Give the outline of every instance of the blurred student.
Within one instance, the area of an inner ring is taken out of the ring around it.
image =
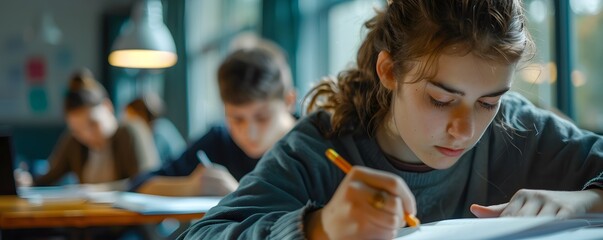
[[[186,143],[184,139],[170,120],[162,117],[165,111],[165,105],[162,99],[157,95],[153,93],[145,93],[145,94],[126,105],[124,113],[124,119],[127,121],[141,121],[151,132],[153,136],[153,140],[162,164],[177,158],[186,148]]]
[[[295,95],[291,83],[290,72],[283,55],[269,51],[264,48],[257,47],[250,49],[240,49],[230,54],[223,62],[219,68],[217,76],[221,99],[224,105],[226,125],[214,126],[202,137],[188,148],[180,158],[166,164],[159,170],[141,177],[134,183],[134,189],[143,193],[163,195],[226,195],[238,187],[238,181],[255,167],[260,157],[294,126],[296,120],[290,111],[295,103]],[[204,153],[213,162],[211,167],[205,167],[200,164],[200,159],[205,158]]]
[[[56,145],[49,159],[49,171],[44,175],[34,179],[33,186],[55,185],[65,174],[73,171],[81,184],[107,184],[110,189],[123,189],[126,182],[122,180],[135,176],[144,171],[148,171],[158,166],[158,161],[153,144],[150,140],[150,133],[140,124],[131,123],[119,125],[113,111],[113,106],[107,95],[105,90],[94,78],[90,70],[84,69],[73,74],[69,83],[69,88],[64,101],[64,110],[68,128]]]

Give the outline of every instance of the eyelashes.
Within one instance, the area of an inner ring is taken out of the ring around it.
[[[442,102],[437,100],[430,96],[429,98],[432,105],[436,107],[437,108],[443,108],[447,106],[451,102]]]
[[[430,96],[429,98],[432,105],[437,108],[440,109],[447,107],[451,102],[452,101],[445,102],[439,101]],[[498,105],[498,103],[494,104],[492,104],[484,102],[478,101],[479,105],[484,109],[490,111],[495,110]]]
[[[498,105],[498,103],[494,104],[491,104],[483,102],[479,102],[480,106],[489,111],[491,111],[495,109]]]

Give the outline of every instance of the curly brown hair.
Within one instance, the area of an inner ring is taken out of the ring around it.
[[[413,68],[412,61],[420,62],[417,81],[433,76],[437,61],[442,54],[454,45],[454,54],[464,55],[470,53],[484,60],[505,64],[513,64],[518,62],[535,48],[525,25],[525,18],[520,0],[392,0],[384,10],[378,11],[375,16],[363,25],[369,30],[357,53],[356,66],[340,73],[336,79],[328,78],[322,81],[307,94],[306,99],[308,113],[318,109],[325,110],[332,113],[331,121],[332,128],[328,135],[337,135],[355,131],[363,131],[373,137],[377,129],[389,112],[392,99],[392,91],[384,87],[381,83],[376,70],[376,65],[379,53],[384,50],[389,53],[393,62],[393,73],[397,78],[407,73]]]

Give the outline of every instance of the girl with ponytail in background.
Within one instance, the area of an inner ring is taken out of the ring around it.
[[[68,129],[58,141],[49,159],[49,169],[47,173],[33,180],[33,186],[44,186],[56,184],[66,173],[73,172],[81,184],[107,184],[108,188],[114,190],[123,190],[126,184],[125,180],[136,175],[141,172],[151,170],[158,166],[159,162],[150,134],[141,124],[131,123],[120,125],[115,115],[113,106],[104,88],[94,78],[91,72],[85,68],[74,73],[69,82],[69,87],[64,100],[64,113]]]

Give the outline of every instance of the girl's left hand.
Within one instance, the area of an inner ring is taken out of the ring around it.
[[[473,204],[470,209],[473,214],[480,218],[485,218],[511,216],[554,216],[562,218],[566,218],[590,212],[599,212],[603,211],[603,190],[593,189],[578,191],[557,191],[539,190],[521,189],[514,195],[508,203],[488,206],[482,206],[477,204]]]

